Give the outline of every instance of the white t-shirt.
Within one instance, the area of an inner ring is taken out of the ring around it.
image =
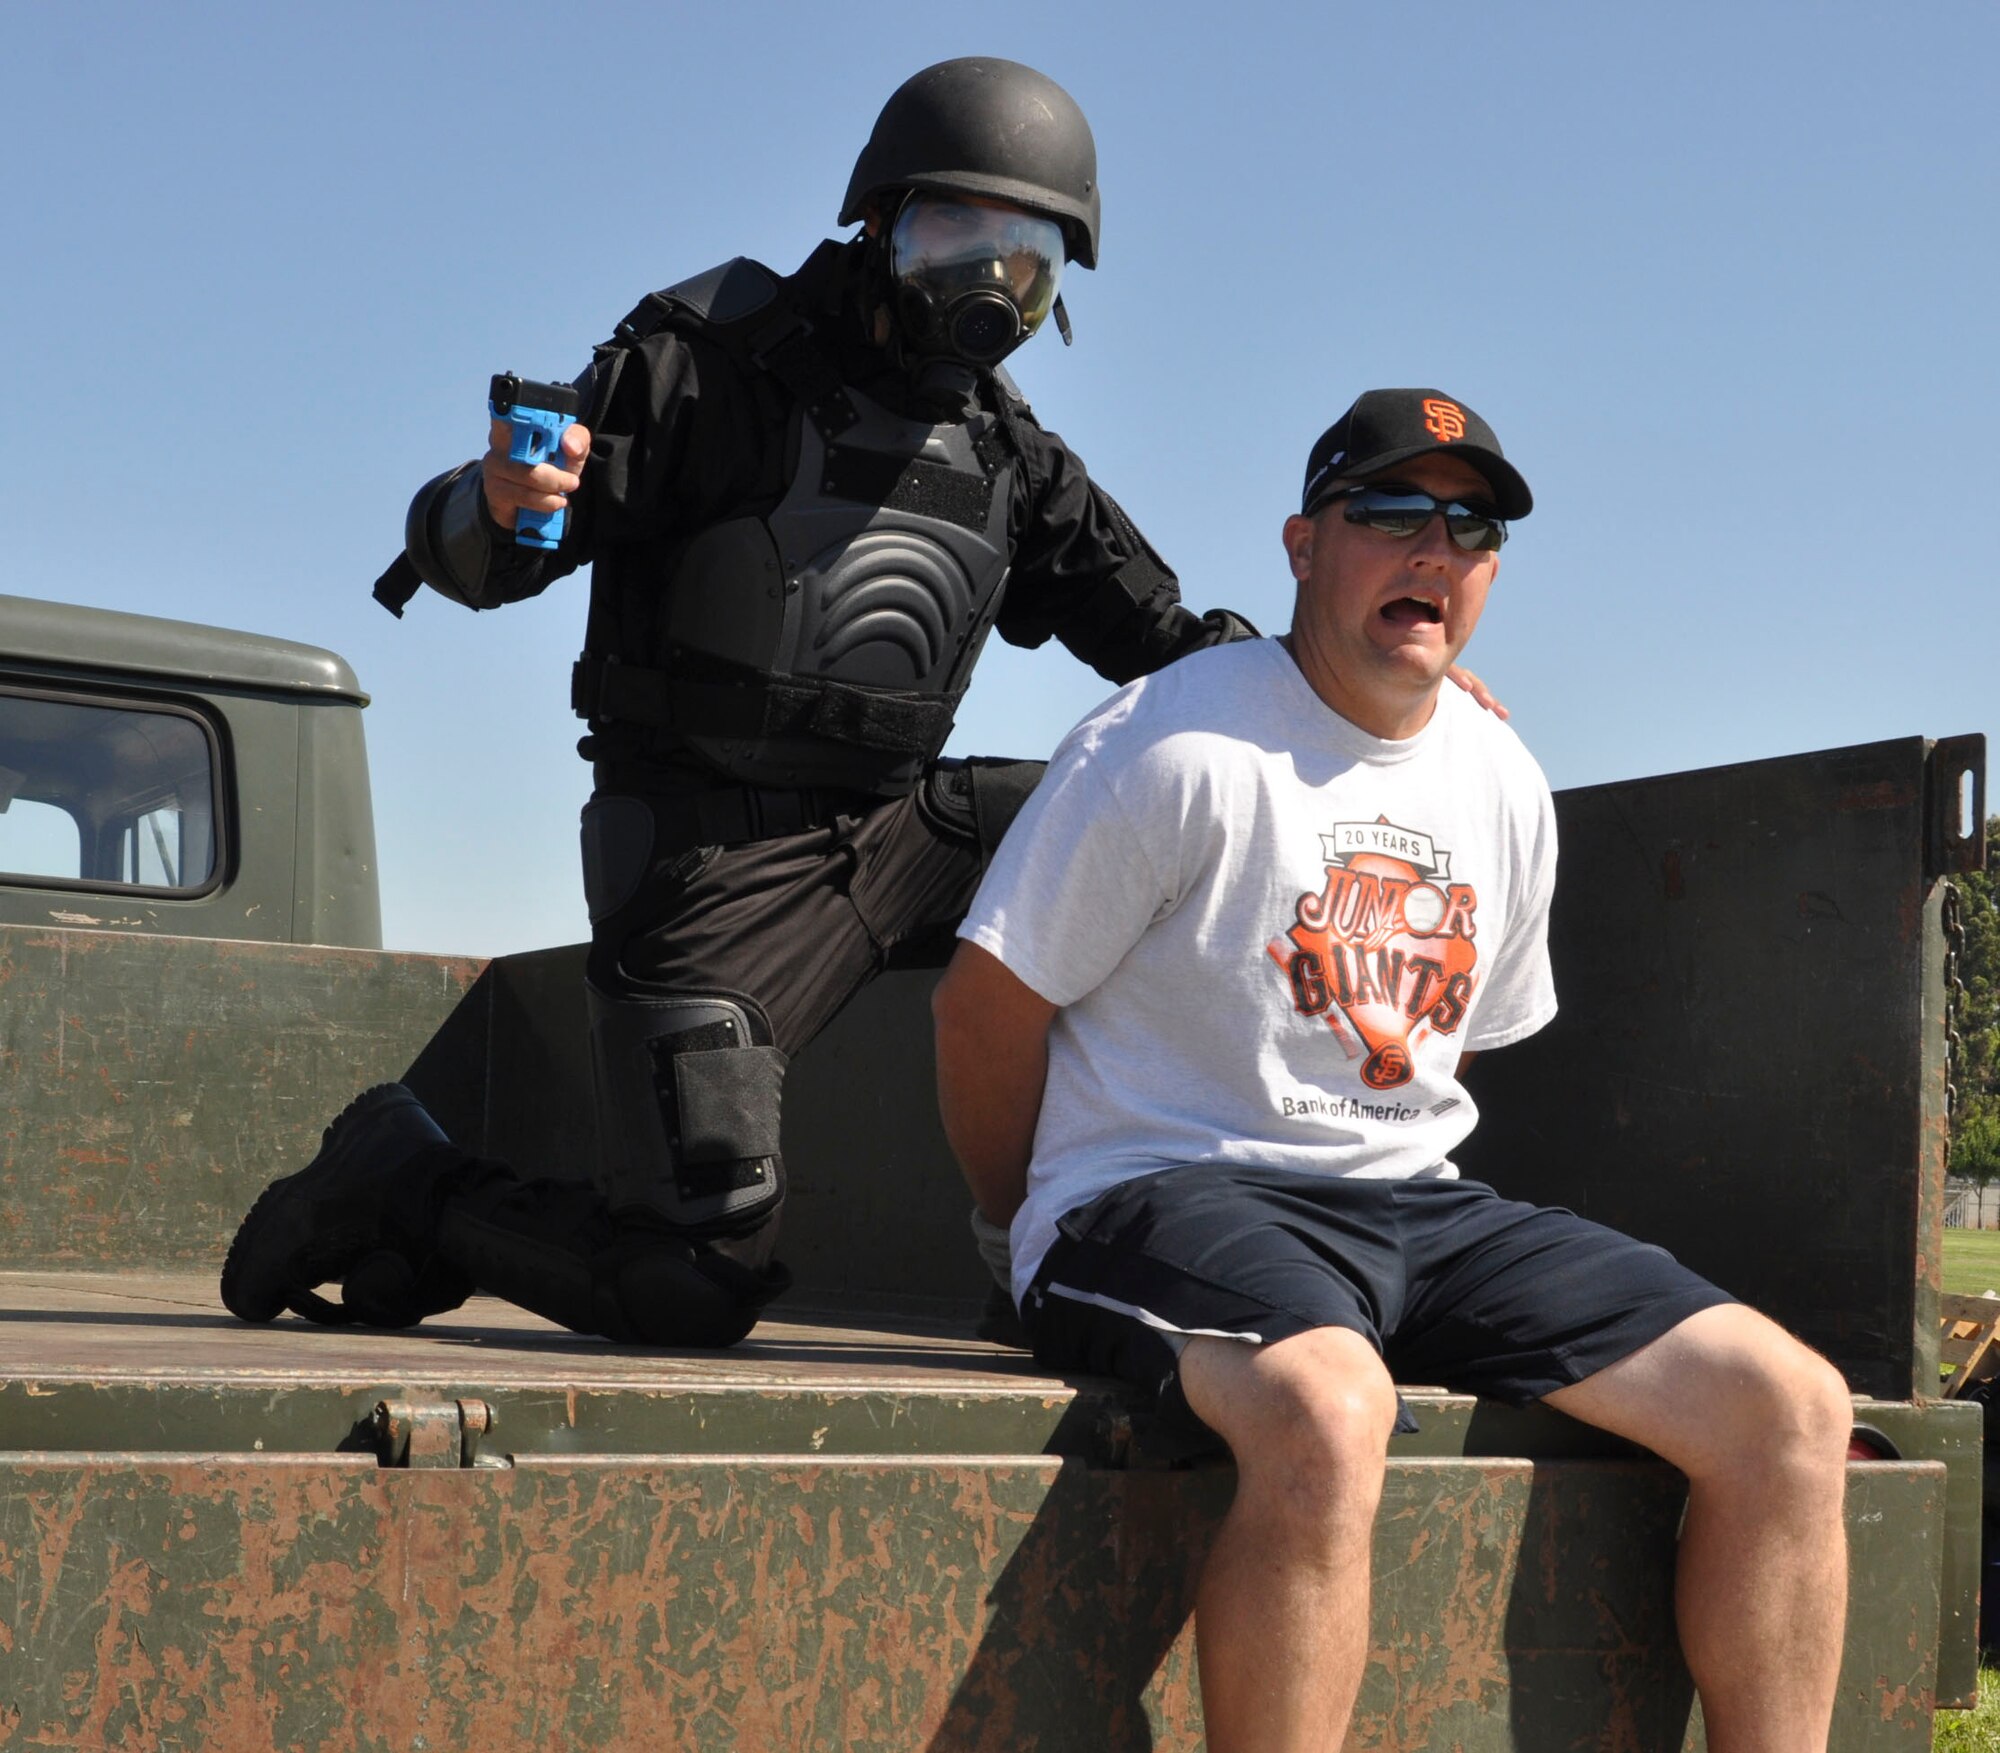
[[[1552,801],[1540,770],[1512,730],[1447,684],[1425,729],[1405,741],[1375,739],[1323,704],[1279,643],[1261,639],[1202,651],[1121,690],[1068,734],[999,851],[960,931],[1060,1009],[1023,1206],[1011,1229],[1014,1293],[1020,1299],[1054,1237],[1057,1218],[1121,1181],[1180,1163],[1227,1162],[1382,1178],[1454,1173],[1446,1154],[1472,1130],[1477,1110],[1454,1074],[1461,1053],[1502,1046],[1536,1031],[1556,1010],[1545,937],[1556,855]]]

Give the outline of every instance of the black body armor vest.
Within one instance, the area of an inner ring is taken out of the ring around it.
[[[681,545],[659,582],[653,652],[588,651],[578,669],[578,709],[600,726],[647,726],[657,756],[755,787],[826,787],[892,795],[912,788],[949,733],[953,714],[1001,603],[1010,559],[1009,522],[1016,457],[1000,415],[971,409],[963,420],[936,424],[894,413],[842,382],[809,320],[790,306],[784,285],[759,265],[740,260],[646,301],[611,346],[629,346],[661,326],[704,334],[780,386],[789,412],[785,454],[798,459],[778,504],[719,519]]]

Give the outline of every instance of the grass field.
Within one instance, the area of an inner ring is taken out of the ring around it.
[[[1945,1230],[1942,1279],[1944,1290],[1977,1295],[1989,1290],[2000,1291],[2000,1231]],[[1936,1753],[2000,1753],[2000,1670],[1983,1666],[1980,1675],[1980,1709],[1969,1713],[1939,1713],[1933,1746]]]
[[[1942,1283],[1946,1291],[1977,1295],[1988,1290],[2000,1291],[2000,1231],[1948,1229],[1944,1232],[1944,1245]]]
[[[1982,1665],[1980,1676],[1980,1708],[1969,1713],[1941,1712],[1937,1715],[1933,1746],[1934,1753],[2000,1753],[2000,1671]]]
[[[1976,1295],[1989,1290],[2000,1290],[2000,1231],[1951,1230],[1945,1231],[1942,1278],[1944,1290]],[[1981,1707],[1972,1713],[1939,1713],[1934,1741],[1935,1753],[2000,1753],[2000,1671],[1983,1666],[1980,1677]]]

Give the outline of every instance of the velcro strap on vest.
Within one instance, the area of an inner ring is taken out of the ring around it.
[[[958,698],[911,692],[869,688],[831,681],[773,677],[766,692],[766,734],[803,733],[876,750],[928,754],[934,752],[951,730]]]
[[[817,339],[811,323],[794,312],[786,311],[749,337],[748,349],[751,362],[769,373],[804,405],[807,414],[823,437],[829,440],[855,423],[858,415],[847,395],[837,365]]]
[[[959,696],[877,688],[825,679],[743,673],[742,681],[699,680],[664,670],[599,660],[586,655],[572,669],[572,708],[591,721],[630,724],[684,735],[751,738],[802,734],[889,753],[931,754],[951,730]]]

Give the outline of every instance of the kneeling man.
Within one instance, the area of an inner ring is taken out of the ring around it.
[[[1239,1485],[1198,1587],[1195,1633],[1210,1748],[1333,1752],[1343,1739],[1365,1659],[1371,1535],[1402,1378],[1559,1410],[1644,1444],[1689,1476],[1676,1614],[1714,1753],[1825,1748],[1844,1625],[1843,1479],[1852,1401],[1830,1364],[1654,1247],[1459,1178],[1448,1157],[1475,1122],[1460,1076],[1472,1054],[1528,1036],[1555,1012],[1545,933],[1557,852],[1547,782],[1512,730],[1443,683],[1486,608],[1507,528],[1533,501],[1488,425],[1461,403],[1429,389],[1365,393],[1311,450],[1301,510],[1282,530],[1298,598],[1289,634],[1203,652],[1123,690],[1072,731],[995,858],[935,1002],[944,1122],[984,1216],[1011,1226],[1015,1294],[1038,1357],[1058,1369],[1119,1375],[1158,1393],[1165,1417],[1200,1420],[1231,1450]]]

